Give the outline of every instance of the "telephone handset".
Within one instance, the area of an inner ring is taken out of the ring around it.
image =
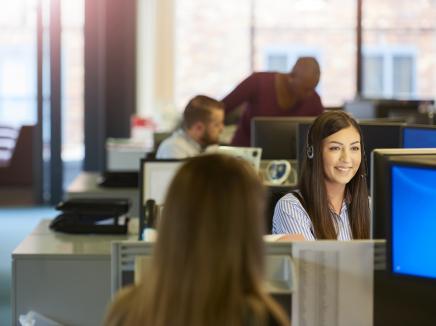
[[[128,219],[125,215],[129,209],[130,203],[128,199],[111,198],[97,198],[93,199],[87,198],[75,198],[59,203],[55,208],[61,212],[50,224],[51,230],[69,233],[76,233],[87,234],[91,233],[102,234],[127,234]]]

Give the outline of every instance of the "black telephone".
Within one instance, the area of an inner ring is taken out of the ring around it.
[[[144,234],[143,234],[146,228],[155,228],[157,223],[158,210],[159,210],[155,200],[149,199],[148,201],[147,199],[145,206],[141,207],[139,226],[139,230],[138,234],[139,236],[139,240],[144,240]]]
[[[55,231],[78,234],[126,234],[128,230],[128,217],[123,216],[129,211],[130,203],[128,199],[111,198],[97,198],[93,199],[87,198],[77,198],[58,203],[56,209],[62,212],[50,222],[50,228]]]

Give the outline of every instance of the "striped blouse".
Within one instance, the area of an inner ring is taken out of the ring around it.
[[[273,223],[272,234],[287,234],[291,233],[296,234],[303,234],[307,240],[315,240],[312,222],[308,214],[300,202],[293,193],[288,193],[276,203],[273,219]],[[332,218],[336,218],[338,229],[338,240],[352,240],[353,238],[348,216],[348,206],[344,200],[339,215],[333,214]]]

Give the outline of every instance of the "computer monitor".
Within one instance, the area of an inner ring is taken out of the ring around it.
[[[251,120],[251,147],[259,147],[263,149],[262,156],[262,160],[278,160],[282,159],[291,160],[296,160],[298,147],[297,142],[298,124],[303,123],[312,122],[316,117],[258,117]]]
[[[386,239],[387,235],[388,219],[390,212],[387,202],[389,199],[386,195],[390,193],[390,184],[388,179],[389,175],[389,165],[392,160],[397,158],[414,156],[415,157],[423,157],[423,158],[436,156],[436,149],[408,149],[399,148],[395,149],[377,149],[372,152],[371,159],[371,190],[370,188],[371,202],[372,224],[371,226],[372,238],[377,239]]]
[[[159,205],[163,204],[169,184],[183,162],[183,160],[166,160],[144,159],[141,162],[141,173],[140,177],[141,203],[145,203],[149,199],[153,199]]]
[[[407,148],[436,148],[436,126],[414,125],[416,126],[404,126],[402,129],[402,147]]]
[[[403,324],[430,325],[434,324],[434,303],[436,299],[435,264],[436,258],[434,249],[436,245],[435,228],[436,196],[434,191],[435,177],[436,149],[387,149],[383,151],[399,151],[400,153],[385,153],[384,157],[374,157],[374,171],[379,176],[374,179],[374,189],[377,189],[377,195],[372,196],[373,208],[372,210],[376,225],[382,220],[382,230],[387,241],[386,248],[386,272],[379,271],[375,276],[375,287],[374,308],[379,311],[378,324],[397,325]],[[421,151],[420,155],[413,155],[413,151]],[[394,173],[392,167],[400,167]],[[375,150],[374,154],[383,150]]]
[[[436,280],[436,191],[436,155],[428,156],[418,156],[411,155],[392,158],[386,168],[386,177],[390,190],[387,194],[385,211],[388,213],[387,252],[388,269],[392,275],[431,279]]]
[[[359,123],[362,133],[364,145],[365,154],[367,162],[367,179],[368,187],[370,187],[371,181],[370,177],[371,173],[371,165],[369,160],[371,153],[374,149],[383,148],[401,148],[401,128],[403,125],[402,123],[366,122]]]
[[[147,203],[149,199],[154,201],[153,205],[163,205],[168,188],[174,176],[183,162],[183,160],[166,160],[146,159],[142,159],[140,166],[139,191],[140,189],[139,214],[139,238],[142,239],[142,233],[149,221],[147,222],[149,210]]]

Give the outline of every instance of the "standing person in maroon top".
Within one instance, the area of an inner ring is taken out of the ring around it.
[[[232,111],[242,104],[246,104],[245,110],[242,115],[236,132],[232,141],[232,145],[237,146],[250,146],[250,122],[253,117],[264,116],[316,116],[323,112],[324,109],[319,96],[315,90],[320,78],[320,68],[318,63],[314,57],[300,57],[297,61],[292,69],[289,73],[267,72],[260,72],[254,73],[244,80],[230,93],[222,100],[225,106],[225,110],[226,114]]]

